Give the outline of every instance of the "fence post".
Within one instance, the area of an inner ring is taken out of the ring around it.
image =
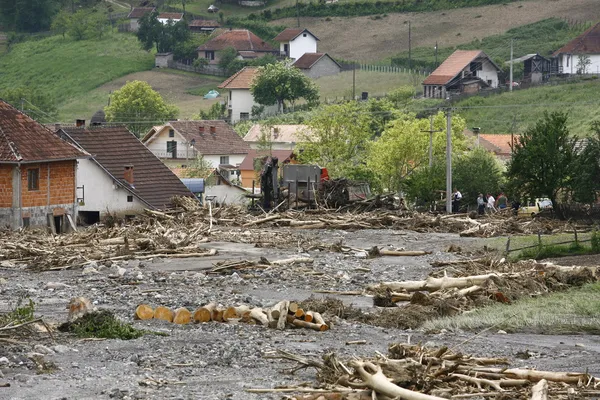
[[[508,257],[510,252],[510,248],[511,236],[509,236],[507,240],[506,247],[506,257]]]
[[[541,248],[542,245],[541,232],[539,229],[537,233],[538,237],[538,243]]]
[[[576,228],[575,226],[573,227],[574,233],[575,245],[578,246],[578,237]]]

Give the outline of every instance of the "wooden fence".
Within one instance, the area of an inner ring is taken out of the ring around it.
[[[537,244],[513,248],[511,248],[511,236],[508,237],[504,253],[507,256],[514,252],[520,252],[524,250],[536,248],[540,248],[543,246],[548,246],[569,245],[574,244],[579,245],[583,243],[591,242],[591,237],[584,239],[579,236],[582,234],[591,233],[592,235],[598,233],[596,228],[592,229],[579,231],[574,227],[572,232],[573,236],[573,240],[568,240],[557,242],[548,242],[544,243],[543,238],[545,236],[552,236],[550,235],[543,235],[539,230],[537,234],[538,240]]]

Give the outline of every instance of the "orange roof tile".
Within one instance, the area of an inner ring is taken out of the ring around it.
[[[490,144],[496,148],[494,151],[496,154],[503,155],[508,155],[512,154],[511,145],[511,140],[518,141],[520,135],[516,134],[514,136],[510,134],[480,134],[479,137],[480,141],[484,141]]]
[[[245,67],[239,71],[226,80],[217,87],[223,89],[249,89],[255,76],[257,75],[258,69],[257,67]]]
[[[163,19],[180,20],[183,18],[183,13],[160,13],[158,16],[159,19]]]
[[[451,55],[435,70],[423,81],[423,85],[444,85],[453,79],[472,61],[476,58],[485,53],[479,50],[457,50]]]

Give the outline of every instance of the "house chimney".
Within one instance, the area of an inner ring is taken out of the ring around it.
[[[199,126],[199,134],[203,134],[204,132],[204,126]]]
[[[54,127],[56,132],[58,132],[61,128],[61,124],[59,123],[55,123],[55,127]]]
[[[210,133],[214,135],[216,133],[216,129],[215,126],[210,126]]]
[[[85,123],[86,121],[82,119],[77,119],[76,122],[76,127],[85,127]]]
[[[132,185],[134,184],[134,167],[132,164],[128,164],[124,166],[124,177],[125,181]]]

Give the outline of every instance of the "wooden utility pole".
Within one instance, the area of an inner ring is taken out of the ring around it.
[[[431,168],[433,164],[433,152],[432,148],[433,144],[433,134],[439,132],[443,132],[443,130],[434,130],[433,127],[433,116],[430,116],[430,129],[428,130],[421,130],[421,132],[428,132],[430,136],[429,139],[429,167]]]
[[[437,69],[438,65],[438,43],[436,40],[435,51],[435,66]]]
[[[353,71],[352,77],[353,77],[352,95],[352,100],[354,101],[356,99],[355,94],[355,79],[356,63],[353,63],[353,67],[352,71]]]
[[[451,121],[451,108],[447,108],[447,122],[446,137],[447,141],[446,156],[446,212],[450,215],[452,212],[452,162],[451,158],[452,154],[452,141],[451,134],[452,136]]]
[[[408,51],[409,51],[408,55],[409,61],[408,59],[408,63],[409,71],[412,67],[411,52],[411,21],[408,21]]]
[[[513,45],[514,39],[511,39],[510,59],[510,89],[509,89],[512,93],[513,89]]]
[[[298,29],[300,27],[299,14],[298,0],[296,0],[296,9],[297,21],[297,25]]]

